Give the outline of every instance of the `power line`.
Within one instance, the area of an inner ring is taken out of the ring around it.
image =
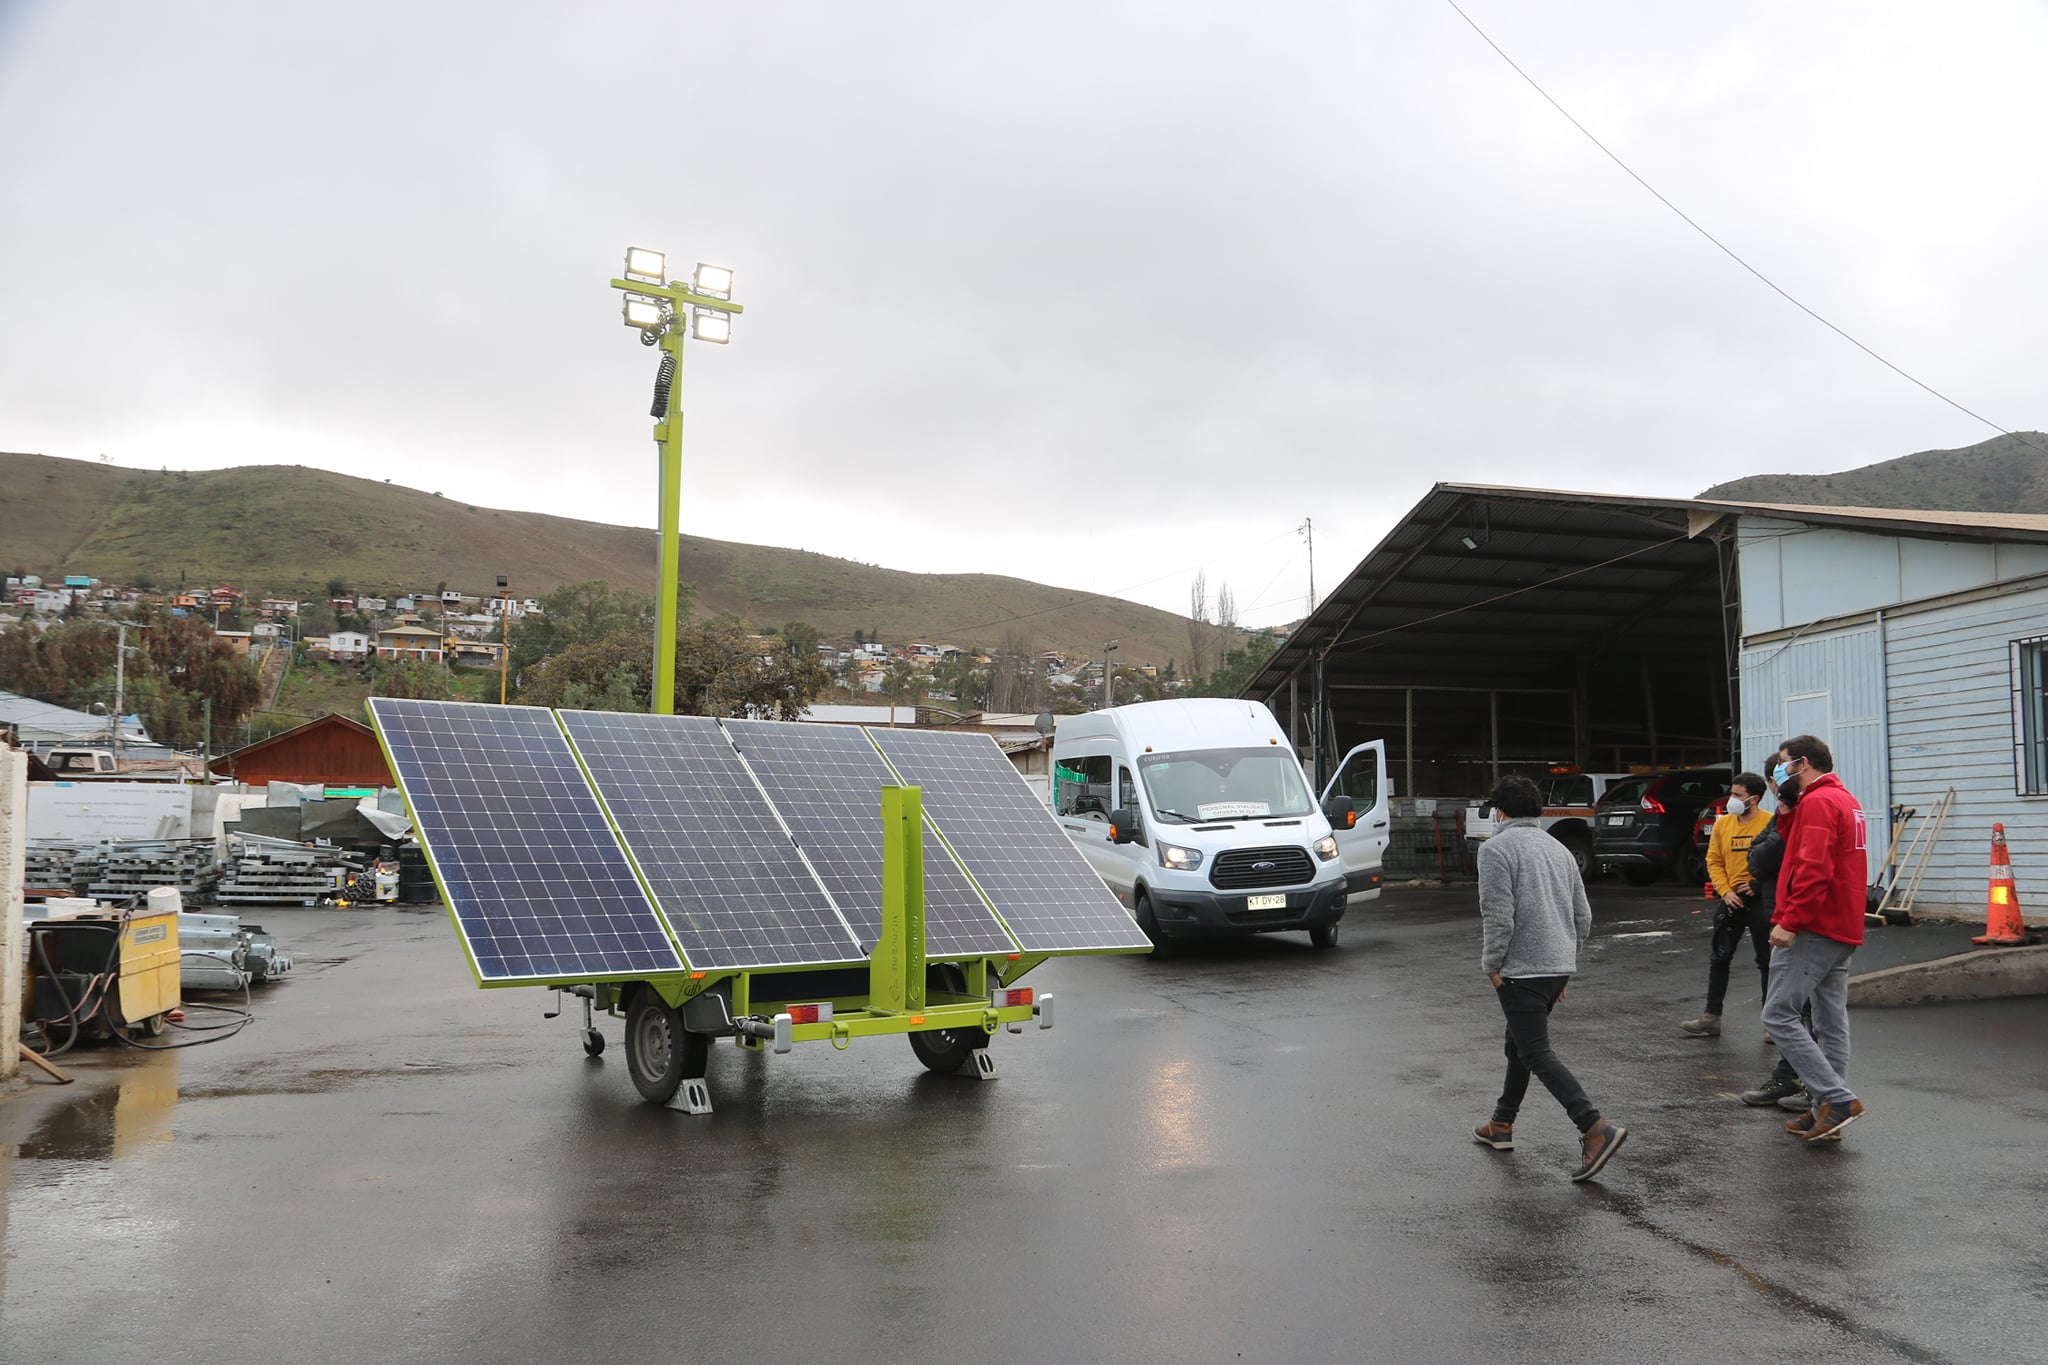
[[[1523,80],[1622,171],[1722,253],[1793,306],[1899,376],[1953,408],[1992,429],[2017,440],[2045,455],[2048,449],[1978,413],[1906,371],[1800,301],[1726,245],[1643,178],[1568,111],[1498,45],[1455,0],[1445,1],[1489,47]]]

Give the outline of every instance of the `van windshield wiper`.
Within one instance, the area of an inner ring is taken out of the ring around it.
[[[1202,817],[1177,810],[1161,807],[1156,809],[1160,815],[1178,818],[1188,823],[1197,823]]]

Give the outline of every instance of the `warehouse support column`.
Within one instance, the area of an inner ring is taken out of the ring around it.
[[[1298,757],[1300,753],[1299,674],[1298,669],[1288,678],[1288,720],[1287,731],[1290,744]]]
[[[13,1077],[19,1069],[19,1028],[21,1008],[22,967],[25,960],[24,866],[27,831],[27,755],[23,752],[0,746],[0,1081]]]
[[[1574,685],[1571,699],[1573,738],[1573,764],[1583,771],[1592,768],[1589,695],[1591,664],[1583,656],[1577,663]]]
[[[1491,779],[1492,785],[1497,786],[1500,780],[1500,759],[1498,691],[1490,689],[1488,693],[1489,705],[1489,748]]]
[[[1402,795],[1412,798],[1415,794],[1414,719],[1414,689],[1410,687],[1405,689],[1404,747],[1403,751],[1404,765],[1404,784]]]

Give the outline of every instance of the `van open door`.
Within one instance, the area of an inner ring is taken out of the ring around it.
[[[1385,852],[1390,840],[1390,809],[1391,785],[1387,777],[1385,741],[1372,741],[1353,748],[1345,756],[1322,795],[1324,803],[1335,797],[1349,797],[1356,813],[1355,825],[1334,830],[1347,880],[1347,897],[1352,903],[1378,898]]]

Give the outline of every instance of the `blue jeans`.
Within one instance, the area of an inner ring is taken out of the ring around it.
[[[1761,1021],[1777,1042],[1782,1060],[1791,1066],[1817,1104],[1846,1104],[1856,1098],[1846,1083],[1850,1043],[1847,991],[1849,962],[1857,947],[1808,932],[1799,932],[1790,946],[1773,948],[1768,995]],[[1802,1008],[1811,1007],[1811,1029],[1800,1018]]]

